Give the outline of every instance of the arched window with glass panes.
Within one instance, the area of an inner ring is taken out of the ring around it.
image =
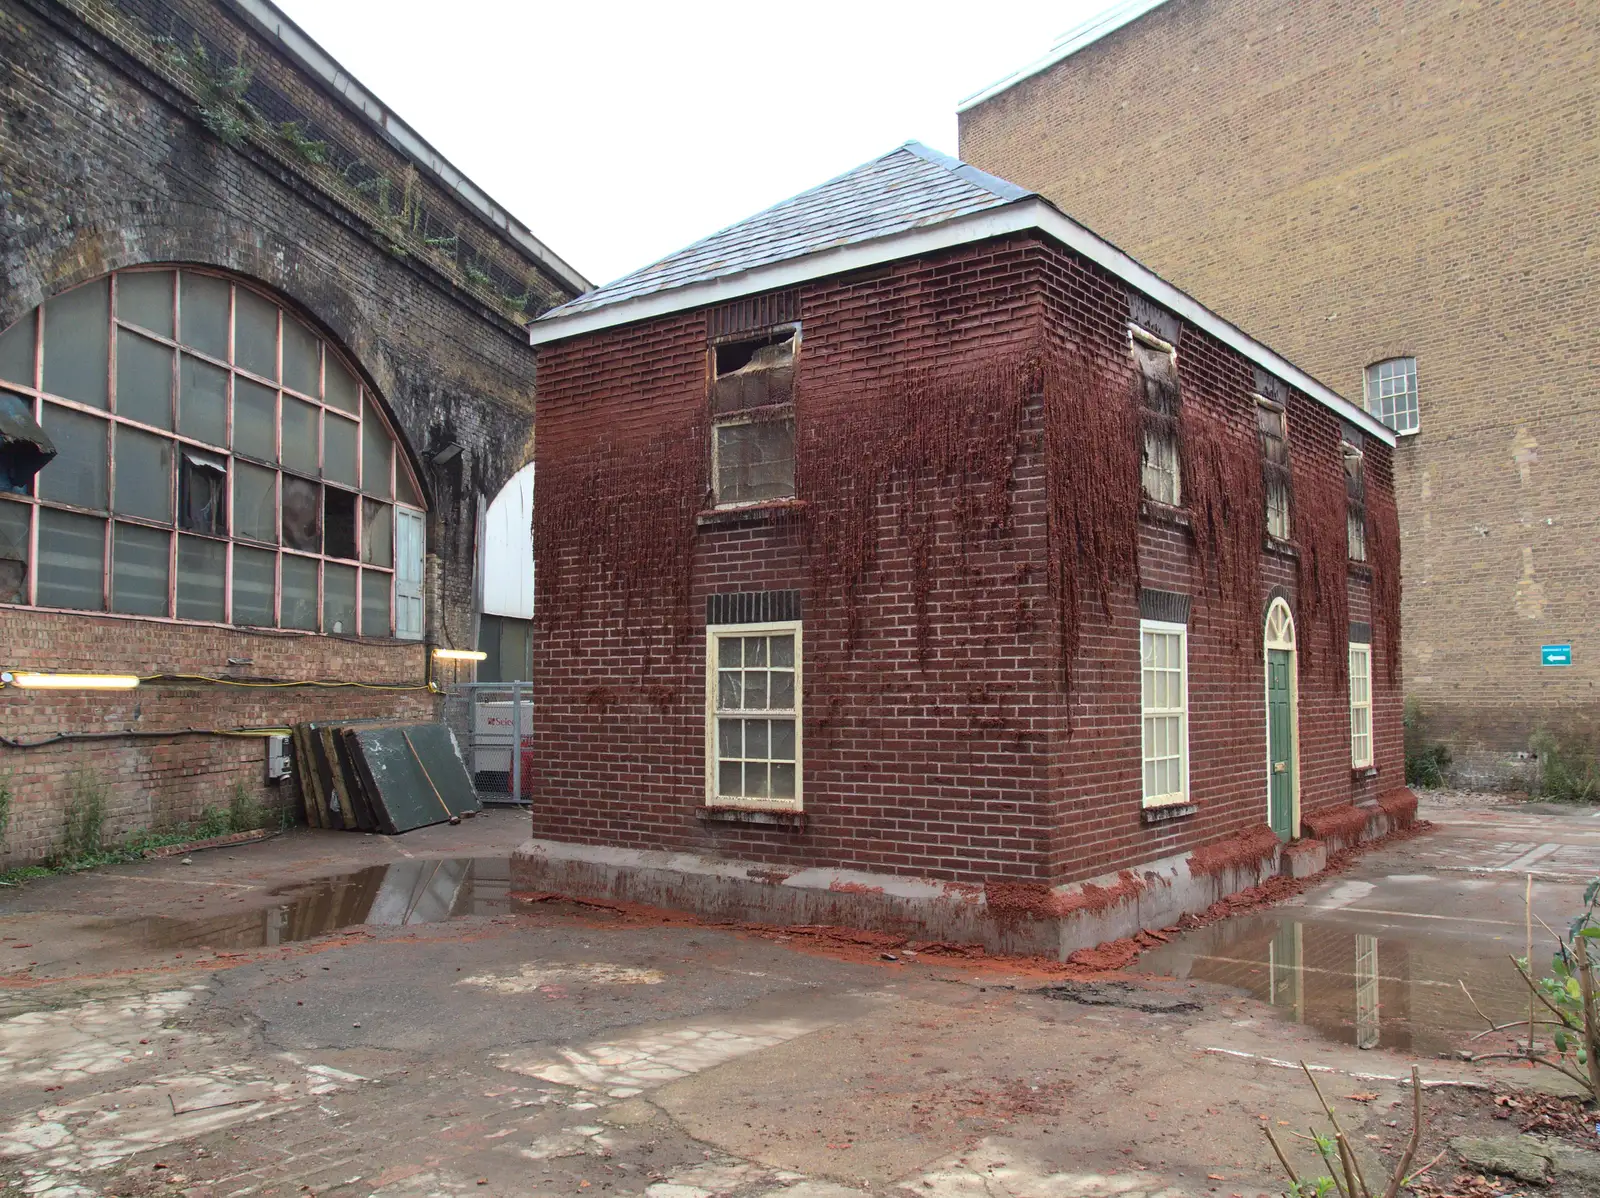
[[[219,273],[183,267],[122,270],[54,297],[0,334],[0,603],[324,633],[417,639],[423,635],[424,518],[420,489],[384,415],[357,373],[328,342],[267,294]]]

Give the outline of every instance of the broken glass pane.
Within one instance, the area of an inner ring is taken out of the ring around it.
[[[109,280],[101,279],[58,296],[44,304],[44,352],[43,389],[50,393],[103,409],[108,403],[109,353]]]
[[[369,564],[388,567],[393,565],[393,509],[388,505],[367,498],[364,502],[363,554],[362,560]]]
[[[167,338],[173,337],[173,274],[169,271],[136,271],[117,274],[116,283],[117,319],[135,324]]]
[[[277,513],[277,472],[236,460],[234,486],[234,535],[274,544],[277,539],[276,519]]]
[[[236,546],[234,550],[233,606],[232,619],[233,624],[265,627],[274,626],[274,605],[276,553]]]
[[[318,418],[320,409],[285,394],[282,400],[282,461],[286,467],[300,472],[314,475],[319,472]]]
[[[0,501],[0,603],[27,603],[27,563],[29,556],[30,522],[33,508],[29,505]]]
[[[235,452],[270,462],[277,461],[277,391],[239,376],[234,377],[234,415],[233,440]]]
[[[113,530],[112,610],[123,613],[165,616],[168,612],[170,549],[170,532],[117,522]]]
[[[316,560],[285,554],[282,558],[282,594],[281,627],[316,631],[318,625],[318,564]]]
[[[181,355],[179,387],[179,433],[218,446],[226,445],[227,395],[228,372],[189,355]]]
[[[322,504],[319,483],[284,474],[282,478],[282,532],[283,544],[290,548],[311,552],[321,552],[321,526]]]
[[[179,526],[187,530],[221,536],[228,535],[226,459],[184,446],[181,452],[179,475]]]
[[[370,402],[365,404],[362,429],[363,451],[363,489],[367,494],[387,498],[391,496],[391,465],[393,444],[376,408]]]
[[[173,351],[169,347],[125,329],[119,329],[117,341],[117,369],[116,410],[120,415],[164,429],[172,428]]]
[[[105,520],[44,508],[39,509],[37,603],[41,606],[104,611],[105,566],[104,562]]]
[[[44,498],[78,506],[104,510],[107,506],[108,456],[108,422],[74,410],[46,403],[43,412],[43,428],[57,448],[57,456],[39,472],[39,494]]]
[[[0,492],[22,495],[31,493],[33,477],[56,456],[56,450],[49,437],[34,419],[35,400],[0,388]]]
[[[324,398],[327,403],[353,415],[358,411],[359,397],[359,382],[331,352],[326,355],[325,388]]]
[[[34,355],[36,327],[35,314],[31,313],[0,334],[0,380],[28,387],[34,387]]]
[[[324,552],[329,556],[356,560],[358,556],[356,515],[358,498],[355,494],[332,487],[324,487]]]
[[[386,637],[390,635],[390,606],[391,574],[365,569],[362,573],[362,620],[361,631],[364,636]]]
[[[283,385],[313,397],[319,397],[319,357],[320,343],[313,333],[298,321],[285,314],[283,318]]]
[[[173,480],[172,441],[123,425],[117,425],[115,431],[116,479],[113,509],[118,513],[163,522],[171,522]]]
[[[180,343],[224,361],[228,358],[228,333],[230,302],[230,285],[222,279],[183,271],[180,276]]]
[[[324,569],[323,630],[328,633],[354,635],[356,628],[356,600],[357,570],[352,567],[329,564]]]
[[[224,542],[209,540],[200,537],[180,536],[178,550],[177,595],[177,614],[179,618],[220,622],[225,618],[224,578],[227,546]]]
[[[323,475],[325,479],[346,484],[352,487],[357,486],[358,425],[354,422],[327,413],[324,417],[324,460]]]
[[[278,307],[244,286],[235,290],[235,322],[234,365],[273,381],[278,378],[277,345]]]
[[[717,425],[717,500],[724,504],[753,502],[792,497],[795,492],[794,420],[789,419]]]

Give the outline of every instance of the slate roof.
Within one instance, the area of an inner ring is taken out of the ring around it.
[[[899,234],[1030,198],[1035,194],[911,140],[895,150],[709,236],[653,264],[586,293],[542,315],[541,321],[564,317],[810,255],[817,252]]]

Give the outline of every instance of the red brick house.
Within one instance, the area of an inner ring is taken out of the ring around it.
[[[514,864],[522,883],[779,921],[854,922],[1017,947],[1065,949],[1173,916],[1410,817],[1401,743],[1397,536],[1389,429],[1033,194],[912,143],[550,312],[531,326],[539,377],[532,836]]]

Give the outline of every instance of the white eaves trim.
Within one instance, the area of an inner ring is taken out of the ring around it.
[[[328,86],[339,98],[379,129],[395,147],[450,189],[473,210],[578,293],[592,289],[592,285],[476,185],[357,80],[269,0],[227,0],[280,47],[298,65]]]
[[[959,115],[1005,91],[1026,79],[1040,73],[1135,20],[1162,4],[1166,0],[1122,0],[1069,30],[1059,37],[1048,54],[961,101],[956,110]]]
[[[1118,249],[1037,196],[935,225],[824,251],[562,317],[541,318],[528,325],[530,344],[536,346],[773,290],[1017,232],[1037,230],[1092,261],[1358,427],[1391,447],[1396,444],[1393,432],[1370,415]]]

